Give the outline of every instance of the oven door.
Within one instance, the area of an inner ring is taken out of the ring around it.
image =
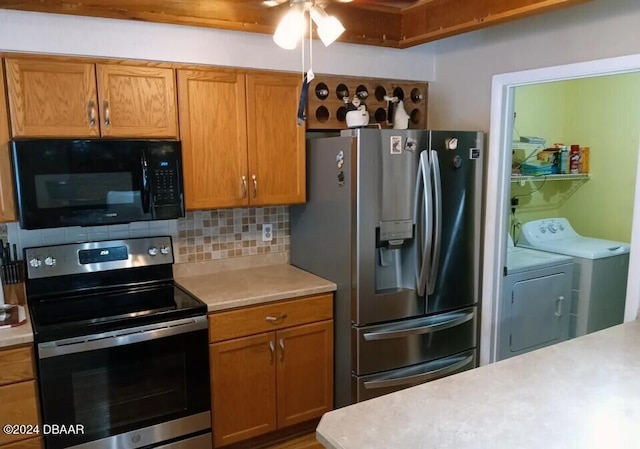
[[[210,432],[211,424],[207,325],[205,316],[129,329],[124,329],[103,334],[38,344],[39,381],[43,430],[47,449],[58,449],[78,446],[84,448],[136,448],[160,445],[164,442]],[[51,433],[55,429],[62,429],[66,432]]]

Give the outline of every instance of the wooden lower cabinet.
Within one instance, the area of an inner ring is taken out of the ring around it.
[[[271,348],[275,348],[275,339],[272,332],[228,341],[211,345],[210,352],[214,440],[217,447],[243,440],[272,431],[277,429],[276,414],[276,384],[275,355]]]
[[[0,421],[2,425],[11,424],[33,426],[40,425],[39,419],[36,382],[33,378],[33,356],[31,347],[18,347],[0,351]],[[0,449],[33,449],[42,447],[42,439],[36,435],[15,434],[11,435],[0,432]]]
[[[333,408],[333,321],[331,320],[281,330],[276,333],[278,351],[277,380],[278,428],[286,427],[306,421],[322,415]]]
[[[210,325],[217,323],[222,328],[226,328],[236,320],[239,325],[233,333],[212,333],[210,352],[214,446],[219,447],[235,443],[279,430],[317,418],[333,408],[333,328],[332,311],[317,305],[326,301],[331,305],[332,295],[324,294],[267,305],[245,308],[210,316]],[[282,320],[273,320],[274,315],[291,319],[292,326],[283,327]],[[237,329],[253,329],[254,335],[237,336]],[[274,331],[255,333],[255,329],[264,329],[263,323],[273,326]],[[218,340],[224,335],[235,335],[223,341]],[[255,317],[256,323],[247,323],[248,317]]]

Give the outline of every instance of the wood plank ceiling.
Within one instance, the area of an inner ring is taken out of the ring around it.
[[[326,5],[326,11],[338,17],[347,29],[339,40],[345,42],[395,48],[406,48],[500,23],[583,3],[592,0],[422,0],[415,2],[388,0],[368,1],[362,0],[349,3],[327,0],[317,0]],[[288,8],[288,1],[270,8],[261,0],[84,0],[80,1],[58,0],[0,0],[0,9],[6,9],[66,14],[189,25],[272,34],[279,20]]]

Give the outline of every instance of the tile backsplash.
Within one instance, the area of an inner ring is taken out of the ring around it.
[[[172,235],[176,263],[211,260],[278,252],[288,252],[290,248],[289,206],[270,207],[226,209],[187,212],[185,217],[177,220],[166,220],[94,227],[73,227],[36,230],[22,230],[16,222],[0,226],[0,238],[16,244],[21,254],[23,248],[35,246],[162,235]],[[262,242],[262,226],[265,222],[272,224],[272,242]]]
[[[230,209],[188,212],[184,219],[177,220],[178,232],[175,246],[177,250],[177,261],[182,262],[202,261],[277,252],[288,252],[290,247],[289,209],[286,205],[273,207]],[[266,223],[272,224],[272,241],[262,242],[262,225]]]

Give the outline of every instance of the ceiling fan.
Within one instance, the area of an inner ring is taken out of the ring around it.
[[[316,26],[316,31],[325,46],[330,46],[346,29],[337,18],[326,13],[324,7],[329,3],[351,3],[405,6],[415,3],[417,0],[412,1],[400,0],[319,0],[264,0],[262,4],[269,7],[281,5],[289,3],[290,8],[282,18],[279,23],[274,34],[273,38],[277,45],[285,49],[294,49],[304,35],[306,27],[305,13],[308,13],[311,20]]]

